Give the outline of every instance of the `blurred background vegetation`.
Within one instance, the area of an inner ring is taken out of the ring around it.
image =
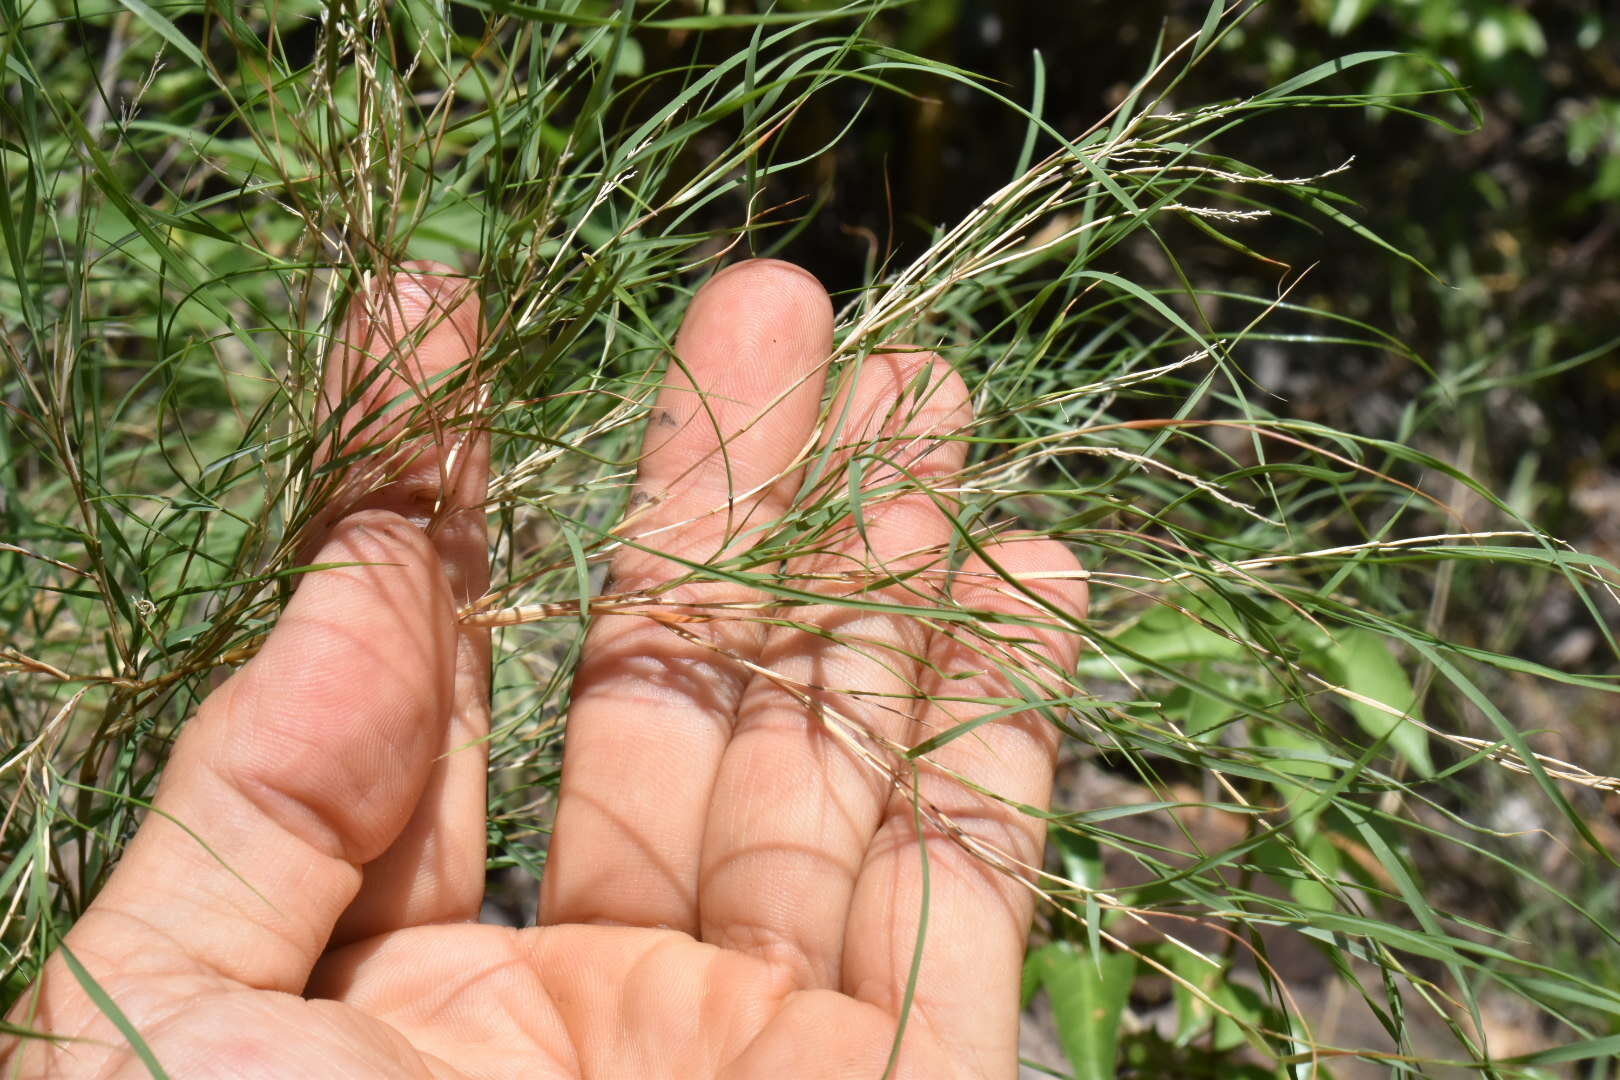
[[[1359,204],[1359,220],[1436,271],[1438,282],[1371,245],[1322,240],[1285,217],[1256,222],[1241,232],[1249,246],[1308,275],[1296,299],[1391,330],[1448,379],[1506,378],[1529,390],[1460,413],[1434,440],[1496,481],[1553,534],[1620,552],[1620,362],[1610,355],[1531,382],[1524,377],[1613,342],[1620,325],[1620,8],[1593,0],[1306,0],[1264,4],[1173,92],[1164,109],[1250,95],[1292,73],[1360,50],[1399,49],[1414,59],[1380,67],[1370,91],[1411,95],[1434,87],[1418,57],[1442,63],[1473,93],[1484,115],[1478,129],[1461,136],[1408,117],[1369,110],[1361,117],[1331,109],[1291,111],[1222,135],[1222,150],[1284,176],[1317,173],[1354,160],[1333,186]],[[836,287],[858,285],[872,251],[920,250],[938,224],[956,220],[1008,177],[1025,134],[987,97],[918,80],[918,100],[876,97],[838,151],[821,162],[830,208],[792,250]],[[1030,2],[924,0],[878,19],[896,44],[997,80],[1014,101],[1031,102],[1033,52],[1044,59],[1044,117],[1061,132],[1080,132],[1129,92],[1157,38],[1174,43],[1196,32],[1207,5],[1170,0]],[[1427,372],[1402,361],[1325,348],[1284,395],[1293,415],[1394,431],[1400,407],[1433,387]],[[1194,276],[1263,292],[1285,276],[1261,277],[1253,259],[1200,237],[1189,226],[1174,246]],[[1579,664],[1589,651],[1540,623],[1523,646]],[[1154,259],[1145,241],[1131,255]]]

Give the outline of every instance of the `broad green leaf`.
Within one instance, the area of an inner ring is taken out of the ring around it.
[[[1245,651],[1241,644],[1197,622],[1184,611],[1160,606],[1149,611],[1135,624],[1116,637],[1117,642],[1134,652],[1160,663],[1171,663],[1190,660],[1229,660],[1242,658]]]
[[[1327,833],[1320,829],[1313,832],[1302,844],[1310,865],[1321,877],[1330,881],[1339,877],[1343,859]],[[1302,905],[1323,910],[1333,910],[1338,906],[1330,886],[1311,876],[1294,878],[1289,884],[1290,892]]]
[[[1265,1024],[1269,1010],[1258,993],[1231,980],[1231,971],[1223,962],[1212,963],[1179,947],[1167,948],[1169,966],[1184,982],[1174,984],[1173,995],[1177,1005],[1178,1025],[1176,1044],[1184,1046],[1206,1038],[1217,1052],[1231,1051],[1249,1041],[1248,1031]]]
[[[1195,739],[1218,738],[1218,733],[1228,721],[1239,714],[1239,710],[1226,700],[1199,691],[1193,686],[1186,685],[1177,687],[1164,698],[1165,711],[1181,725],[1182,730],[1190,737]],[[1200,665],[1197,672],[1200,683],[1212,680],[1230,696],[1240,696],[1243,688],[1234,680],[1212,674],[1205,665]]]
[[[1089,889],[1101,888],[1103,881],[1103,867],[1100,845],[1093,837],[1065,828],[1053,826],[1051,833],[1062,859],[1064,875],[1071,880]]]
[[[1332,762],[1338,757],[1322,741],[1300,730],[1278,724],[1254,724],[1254,734],[1256,743],[1279,752],[1266,758],[1267,765],[1279,772],[1305,778],[1328,780],[1333,779],[1338,770]],[[1294,786],[1284,781],[1283,785],[1294,791]]]
[[[1111,1080],[1115,1077],[1121,1017],[1128,1001],[1138,959],[1131,953],[1106,951],[1096,955],[1089,950],[1063,941],[1045,946],[1031,955],[1027,962],[1036,982],[1046,990],[1053,1009],[1061,1042],[1075,1072],[1075,1080]]]
[[[1402,715],[1416,716],[1417,696],[1410,680],[1383,640],[1371,631],[1351,628],[1337,631],[1334,642],[1320,645],[1311,656],[1327,677],[1359,696],[1381,703],[1399,715],[1355,698],[1344,698],[1344,703],[1360,727],[1375,739],[1387,738],[1391,748],[1422,777],[1434,776],[1434,768],[1426,732],[1415,724],[1402,719]]]

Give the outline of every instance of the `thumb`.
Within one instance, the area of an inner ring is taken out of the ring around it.
[[[68,936],[68,945],[97,979],[116,972],[208,973],[254,988],[298,992],[361,881],[360,865],[382,852],[403,828],[422,792],[449,713],[456,639],[455,608],[439,559],[425,533],[396,514],[372,510],[353,515],[336,524],[316,561],[353,564],[309,573],[258,655],[209,698],[179,738],[150,813],[101,895]],[[46,998],[73,991],[72,975],[47,973]]]

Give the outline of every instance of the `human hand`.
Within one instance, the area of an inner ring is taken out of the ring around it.
[[[793,586],[872,601],[796,606],[780,620],[734,617],[682,623],[622,610],[594,620],[574,684],[562,788],[536,929],[477,925],[484,878],[488,633],[456,618],[487,586],[487,438],[451,421],[393,455],[387,483],[354,475],[334,504],[312,563],[348,565],[308,573],[260,653],[214,692],[177,741],[151,813],[97,899],[8,1019],[55,1039],[0,1042],[6,1076],[149,1076],[148,1052],[171,1077],[880,1077],[903,1025],[894,1077],[1009,1077],[1015,1072],[1019,975],[1034,893],[1011,870],[1039,865],[1044,825],[962,782],[1035,807],[1047,802],[1057,733],[1032,711],[997,717],[903,768],[884,746],[911,746],[1019,696],[980,640],[926,617],[950,587],[956,607],[1006,617],[1007,656],[1032,675],[1073,667],[1077,638],[1058,627],[1086,610],[1074,557],[1052,541],[1014,537],[988,543],[947,583],[941,555],[951,537],[948,479],[961,467],[970,408],[963,382],[938,359],[914,351],[872,355],[821,410],[833,324],[828,297],[810,275],[781,263],[749,262],[717,274],[694,299],[649,423],[633,505],[610,571],[617,593],[654,592],[663,612],[745,608],[764,596],[730,581],[668,583],[750,544],[791,507],[808,463],[836,487],[856,454],[872,499],[816,554],[782,569]],[[480,323],[476,300],[448,279],[420,269],[399,275],[351,312],[324,401],[351,401],[357,418],[474,360]],[[135,1049],[84,985],[101,988],[145,1044]],[[389,438],[394,419],[343,424],[354,438]],[[358,392],[367,363],[388,368]],[[905,1001],[920,940],[914,995]]]

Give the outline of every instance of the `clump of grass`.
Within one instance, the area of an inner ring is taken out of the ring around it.
[[[493,319],[481,366],[497,375],[480,420],[495,434],[495,587],[466,617],[498,624],[491,747],[491,869],[541,872],[572,664],[590,611],[626,605],[658,618],[659,595],[596,594],[627,494],[644,415],[689,292],[709,268],[741,252],[787,253],[814,207],[793,201],[816,156],[783,157],[784,133],[815,104],[953,82],[990,95],[997,89],[872,37],[882,4],[791,4],[762,15],[725,14],[726,4],[279,4],[266,14],[214,3],[67,9],[6,2],[4,12],[3,390],[7,423],[0,426],[0,673],[1,968],[9,1006],[103,881],[151,794],[169,741],[219,669],[252,653],[297,574],[297,546],[344,461],[323,463],[313,391],[343,303],[363,273],[420,257],[454,261],[478,284]],[[1151,1075],[1306,1075],[1359,1061],[1410,1076],[1450,1063],[1492,1076],[1602,1075],[1620,1032],[1620,994],[1589,972],[1541,964],[1535,926],[1448,912],[1427,875],[1439,852],[1603,950],[1617,944],[1609,922],[1524,856],[1552,834],[1591,867],[1612,860],[1595,824],[1613,780],[1600,764],[1550,753],[1499,704],[1501,687],[1524,679],[1613,693],[1612,678],[1568,674],[1437,634],[1427,615],[1432,585],[1524,575],[1579,598],[1611,653],[1617,648],[1593,597],[1615,589],[1614,567],[1564,546],[1408,436],[1379,439],[1278,415],[1246,358],[1263,341],[1305,364],[1323,343],[1419,358],[1381,330],[1295,301],[1292,271],[1272,296],[1235,295],[1180,272],[1178,226],[1245,251],[1244,223],[1270,213],[1337,228],[1323,244],[1384,243],[1332,192],[1333,162],[1279,174],[1222,156],[1223,132],[1292,109],[1376,106],[1466,120],[1466,98],[1437,71],[1435,95],[1390,102],[1356,90],[1390,55],[1351,55],[1242,100],[1172,109],[1168,95],[1244,15],[1216,0],[1199,36],[1156,53],[1128,98],[1087,132],[1052,130],[1035,107],[1004,102],[1029,135],[1007,183],[919,252],[874,261],[866,285],[839,296],[838,369],[897,339],[940,351],[966,376],[977,406],[968,466],[952,479],[958,555],[1009,523],[1066,541],[1082,553],[1094,596],[1081,669],[1017,682],[1068,739],[1029,987],[1045,989],[1076,1073],[1111,1076],[1117,1060]],[[746,580],[780,606],[713,617],[789,620],[806,595],[777,569],[883,492],[828,481],[726,562],[692,567],[684,580]],[[1341,1046],[1297,997],[1275,955],[1302,941],[1341,1002],[1358,1003],[1376,1032]],[[1480,772],[1506,769],[1540,809],[1525,832],[1473,797]],[[1507,1000],[1533,1012],[1540,1045],[1506,1058],[1492,1047],[1493,1010]],[[1131,1020],[1130,989],[1157,980],[1169,985],[1177,1016],[1165,1031]],[[1017,635],[977,627],[973,611],[948,607],[933,616],[981,636],[985,657],[1019,670]],[[910,752],[832,716],[877,769]],[[1158,248],[1171,272],[1147,281],[1119,269],[1132,245]],[[1447,507],[1462,492],[1492,507],[1488,523],[1464,528]],[[648,70],[651,41],[679,41],[694,62]]]

